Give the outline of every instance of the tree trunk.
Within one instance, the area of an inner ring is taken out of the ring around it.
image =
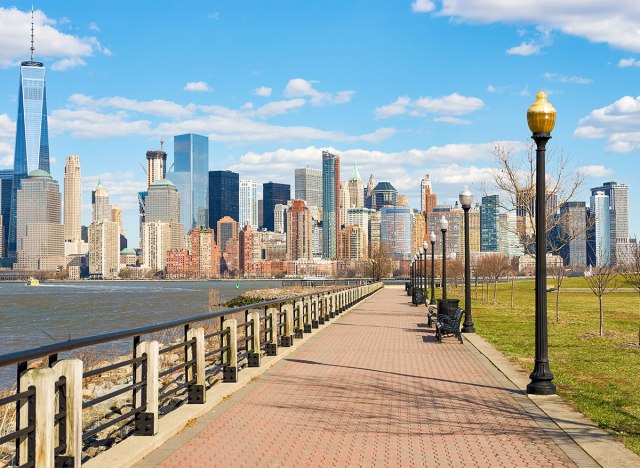
[[[604,320],[603,312],[603,308],[602,295],[600,295],[599,298],[600,321],[600,325],[599,334],[602,338],[603,335],[603,318]]]
[[[493,303],[494,305],[497,304],[497,287],[498,281],[496,278],[494,281],[494,292]]]
[[[515,308],[514,307],[515,291],[515,278],[516,277],[512,276],[511,281],[511,309]]]
[[[475,279],[475,297],[474,297],[477,301],[478,297],[478,278],[476,274]]]
[[[556,302],[555,306],[556,318],[556,323],[560,322],[559,321],[559,304],[560,288],[557,288],[556,293]]]

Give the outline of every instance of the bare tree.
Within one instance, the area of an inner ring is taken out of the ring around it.
[[[535,243],[536,159],[535,144],[529,143],[524,150],[507,143],[494,143],[493,152],[497,167],[492,170],[489,183],[481,188],[485,195],[498,192],[500,199],[499,208],[511,212],[515,211],[518,216],[517,226],[505,226],[517,235],[527,254],[535,255]],[[546,152],[546,194],[545,198],[547,249],[547,253],[558,253],[562,247],[575,238],[585,235],[586,230],[572,222],[570,212],[561,215],[558,211],[559,207],[571,200],[583,185],[584,177],[581,172],[569,167],[569,160],[566,155],[552,150]]]
[[[497,305],[497,287],[498,281],[506,275],[510,269],[510,263],[507,257],[500,254],[493,254],[483,258],[487,271],[487,276],[490,277],[494,285],[493,298],[493,303]]]
[[[372,277],[374,281],[378,281],[382,278],[391,276],[394,270],[395,263],[391,248],[387,245],[381,242],[377,249],[373,250],[371,253],[369,261],[365,263],[365,269],[367,277]]]
[[[519,273],[518,258],[514,257],[511,259],[509,273],[511,277],[511,309],[513,309],[515,305],[515,278]]]
[[[454,288],[458,289],[460,283],[464,277],[464,264],[459,260],[451,260],[447,262],[448,276],[453,279],[454,283]]]
[[[603,296],[616,290],[619,286],[619,271],[615,266],[608,264],[604,264],[593,268],[589,271],[585,272],[585,279],[590,290],[598,297],[599,305],[599,312],[600,318],[599,333],[600,337],[604,335],[604,321]]]
[[[640,245],[636,243],[632,246],[631,255],[627,258],[623,265],[623,273],[626,283],[640,293]],[[639,323],[638,334],[638,345],[640,348],[640,325]]]
[[[554,282],[556,296],[555,307],[556,322],[559,322],[559,302],[561,289],[563,281],[566,276],[567,270],[562,264],[555,264],[548,269],[549,275],[553,278]]]

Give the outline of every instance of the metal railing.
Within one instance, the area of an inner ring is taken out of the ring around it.
[[[263,356],[276,356],[280,347],[287,347],[381,288],[381,282],[314,292],[299,296],[267,301],[153,325],[76,339],[0,356],[0,368],[15,365],[17,370],[16,391],[0,396],[0,411],[15,408],[15,427],[4,428],[0,435],[0,449],[7,464],[24,467],[80,466],[81,462],[133,435],[152,436],[156,434],[163,416],[183,404],[203,404],[206,400],[207,390],[221,382],[238,382],[238,373],[247,367],[259,367]],[[133,347],[130,355],[118,356],[114,362],[105,361],[95,347],[115,343],[132,339]],[[99,354],[98,363],[93,363],[81,353],[90,349]]]

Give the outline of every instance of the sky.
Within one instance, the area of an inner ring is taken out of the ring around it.
[[[587,176],[578,199],[588,201],[588,188],[609,180],[630,184],[630,234],[640,233],[640,218],[633,209],[640,185],[640,29],[640,3],[636,0],[437,0],[199,1],[159,2],[139,1],[48,1],[35,4],[35,55],[46,64],[52,174],[62,185],[66,155],[80,155],[83,179],[83,223],[91,222],[90,192],[100,179],[109,191],[112,204],[120,204],[130,245],[138,246],[137,191],[146,188],[146,150],[159,148],[162,137],[170,166],[173,162],[173,135],[191,132],[210,136],[210,170],[231,169],[260,184],[271,181],[293,184],[295,167],[321,167],[321,150],[330,149],[341,155],[342,179],[347,180],[356,162],[365,184],[372,172],[378,181],[390,181],[400,193],[408,195],[412,207],[419,208],[420,179],[429,173],[439,203],[453,203],[466,183],[478,198],[494,164],[492,149],[495,142],[520,146],[530,140],[525,114],[539,90],[545,90],[559,115],[548,149],[569,156],[571,169]],[[12,168],[20,61],[29,59],[31,2],[0,2],[0,168]]]

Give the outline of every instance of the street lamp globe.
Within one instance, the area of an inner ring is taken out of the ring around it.
[[[426,240],[423,242],[423,246],[425,253],[428,249],[428,244]]]
[[[468,186],[465,186],[463,190],[460,192],[459,196],[459,200],[463,208],[470,208],[473,201],[473,195],[468,188]]]
[[[419,254],[422,255],[425,253],[425,248],[423,247],[422,246],[419,250]]]
[[[430,235],[430,242],[434,244],[435,244],[436,240],[436,236],[434,232],[432,231]]]
[[[446,232],[448,229],[448,221],[444,215],[443,215],[440,220],[440,227],[441,231]]]
[[[547,100],[547,95],[543,90],[536,94],[536,102],[527,110],[527,119],[528,125],[532,133],[550,133],[553,129],[555,125],[556,115],[556,110]]]

